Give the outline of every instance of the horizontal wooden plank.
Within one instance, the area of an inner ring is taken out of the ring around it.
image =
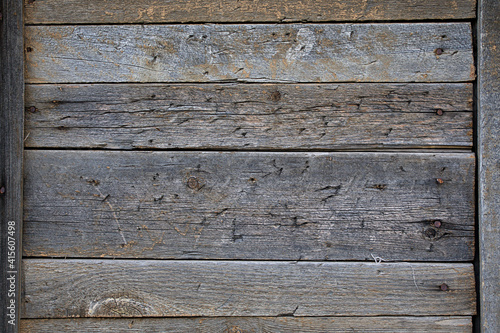
[[[181,333],[189,332],[210,333],[276,333],[287,332],[294,333],[321,332],[325,333],[353,331],[358,332],[393,332],[425,333],[431,332],[448,333],[470,333],[472,329],[471,317],[220,317],[216,318],[207,317],[203,318],[139,318],[127,319],[89,318],[67,319],[25,319],[21,321],[21,333],[45,333],[64,332],[87,333],[128,332],[158,332]]]
[[[26,155],[25,217],[23,247],[26,256],[93,257],[208,259],[264,259],[373,260],[372,254],[390,260],[466,261],[474,257],[474,154],[320,153],[146,152],[108,151],[45,151],[27,150]]]
[[[25,291],[24,301],[25,308],[24,317],[35,318],[91,317],[234,316],[333,316],[410,315],[473,315],[475,311],[475,295],[473,264],[373,263],[342,263],[217,261],[82,260],[29,259],[24,261]]]
[[[370,147],[415,147],[472,146],[472,84],[322,84],[318,85],[252,84],[201,84],[195,85],[123,84],[69,85],[28,85],[26,93],[27,117],[26,126],[27,138],[26,147],[103,148],[123,149],[146,148],[276,149],[320,149]]]
[[[278,81],[297,82],[337,82],[341,81],[372,82],[432,82],[469,81],[474,79],[474,68],[472,50],[471,27],[468,23],[422,23],[418,24],[364,24],[210,25],[170,25],[26,26],[26,78],[28,83],[141,82],[204,82],[233,80],[260,82]]]
[[[299,2],[291,0],[286,0],[277,2],[268,0],[221,0],[217,1],[209,0],[160,1],[152,0],[138,1],[128,0],[117,2],[111,2],[104,0],[38,0],[25,2],[25,23],[30,24],[122,23],[229,22],[299,22],[389,20],[463,19],[475,17],[475,0],[442,0],[438,1],[418,0],[383,0],[375,1],[353,0],[349,1],[335,0],[303,0]]]

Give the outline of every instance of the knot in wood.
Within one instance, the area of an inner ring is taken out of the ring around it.
[[[271,100],[274,102],[276,102],[280,100],[281,98],[281,94],[280,92],[276,90],[277,91],[272,92],[271,95]]]
[[[427,228],[424,232],[425,237],[429,239],[432,239],[436,237],[437,235],[437,231],[435,229],[431,228]]]

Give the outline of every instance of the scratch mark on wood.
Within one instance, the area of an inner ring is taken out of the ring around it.
[[[95,188],[101,197],[105,197],[104,198],[102,201],[104,202],[104,200],[111,210],[115,222],[117,226],[117,229],[123,241],[123,245],[127,245],[127,241],[125,237],[121,226],[117,214],[116,216],[116,212],[114,208],[109,201],[105,201],[109,196],[109,194],[105,196],[103,194],[97,186],[98,185],[94,185]],[[95,179],[94,182],[96,182]]]

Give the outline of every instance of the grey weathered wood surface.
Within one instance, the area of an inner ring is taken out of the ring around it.
[[[20,294],[21,280],[20,271],[23,210],[22,194],[23,172],[23,135],[24,95],[23,32],[23,10],[22,1],[14,0],[2,0],[0,4],[0,126],[0,258],[1,265],[0,272],[0,331],[6,333],[17,332],[20,314]],[[9,233],[9,221],[15,221],[15,229],[13,233]],[[12,310],[6,308],[11,307],[11,300],[15,301],[14,317],[9,316]],[[15,242],[14,250],[8,247],[13,238]],[[14,252],[15,262],[8,261]],[[15,281],[6,279],[15,277]],[[13,324],[8,323],[13,319]]]
[[[132,149],[137,148],[283,149],[313,149],[389,147],[472,147],[472,131],[472,84],[467,83],[447,84],[330,84],[310,85],[258,84],[254,85],[234,84],[163,85],[157,84],[32,85],[27,86],[26,97],[27,111],[26,126],[27,139],[25,143],[27,147]]]
[[[305,0],[301,1],[287,0],[277,2],[269,0],[221,0],[217,1],[209,0],[159,1],[155,0],[110,2],[105,0],[38,0],[26,2],[26,23],[30,24],[123,23],[220,22],[268,22],[341,21],[416,20],[436,19],[441,20],[475,18],[475,0],[441,0],[437,1],[421,0],[381,0],[377,1],[355,0],[348,1],[336,0]]]
[[[474,239],[474,155],[467,153],[450,154],[346,153],[141,152],[113,151],[31,151],[26,152],[25,220],[25,256],[154,258],[255,259],[372,260],[371,254],[390,260],[464,261],[473,259]],[[441,227],[432,226],[435,220],[441,221]]]
[[[340,24],[234,25],[172,25],[26,26],[26,59],[27,67],[26,80],[30,83],[119,82],[205,82],[233,80],[259,82],[337,82],[341,81],[372,82],[427,82],[472,81],[475,76],[472,52],[471,28],[469,23],[417,23],[413,24]],[[441,48],[444,52],[439,55],[434,52]]]
[[[500,331],[500,191],[500,148],[499,144],[500,132],[500,80],[500,22],[499,18],[500,8],[500,2],[493,0],[481,0],[479,7],[478,41],[479,45],[478,56],[479,75],[478,82],[478,109],[479,119],[478,123],[479,195],[479,230],[480,308],[480,324],[483,332],[491,333]]]
[[[24,316],[28,318],[91,317],[234,316],[333,316],[410,315],[473,315],[475,311],[475,289],[473,264],[385,263],[322,263],[266,261],[260,262],[220,261],[93,260],[27,259],[23,261],[25,275]],[[440,288],[443,283],[449,287],[445,292]]]
[[[472,328],[471,317],[446,316],[446,317],[296,317],[248,317],[162,318],[143,318],[121,319],[95,318],[63,319],[26,319],[21,321],[21,333],[48,333],[63,332],[86,333],[131,332],[144,332],[157,333],[161,332],[178,333],[192,332],[207,333],[277,333],[288,332],[292,333],[343,332],[391,332],[426,333],[430,332],[449,333],[470,333]]]

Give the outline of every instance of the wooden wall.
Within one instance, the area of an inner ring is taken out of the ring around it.
[[[472,30],[476,5],[474,0],[323,1],[209,0],[181,1],[31,0],[25,1],[26,121],[25,129],[24,276],[22,332],[335,332],[348,331],[427,332],[470,332],[476,309],[474,270],[475,236],[475,167],[473,119],[473,83],[475,79]]]

